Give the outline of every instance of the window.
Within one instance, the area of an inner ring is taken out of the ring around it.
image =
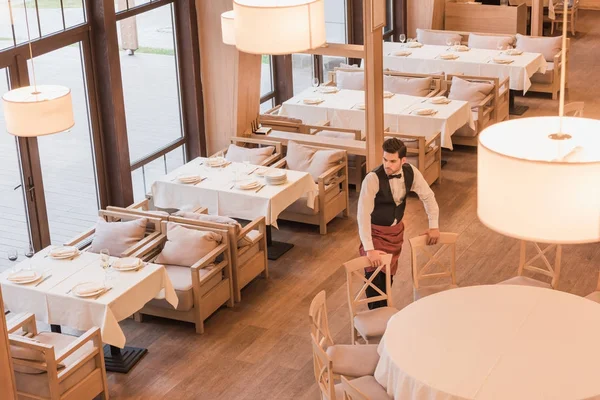
[[[273,77],[273,69],[272,56],[264,55],[262,56],[261,73],[261,92],[260,90],[261,100],[260,111],[261,113],[273,107],[272,104],[273,104],[275,95]]]
[[[293,54],[292,57],[293,90],[294,95],[295,95],[312,86],[311,85],[313,75],[313,56],[308,54]]]
[[[347,36],[346,17],[347,13],[346,8],[346,0],[325,0],[325,14],[326,36],[327,42],[332,43],[347,43]]]
[[[185,164],[185,158],[184,147],[181,146],[138,168],[132,171],[133,188],[134,196],[134,201],[139,201],[144,199],[146,194],[150,192],[152,183],[177,168]]]

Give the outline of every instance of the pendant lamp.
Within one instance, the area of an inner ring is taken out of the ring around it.
[[[14,89],[2,95],[5,122],[8,133],[16,136],[27,137],[34,137],[57,133],[71,129],[74,125],[74,119],[71,95],[71,91],[68,87],[53,85],[36,85],[35,71],[27,13],[25,12],[27,30],[32,70],[33,85]],[[25,11],[27,11],[26,4],[24,3]]]

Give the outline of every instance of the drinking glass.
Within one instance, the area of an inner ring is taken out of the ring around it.
[[[499,41],[497,44],[497,48],[500,52],[501,51],[505,50],[504,45],[502,42],[503,41]]]
[[[30,244],[25,250],[24,255],[28,258],[32,258],[35,253],[34,249],[32,244]]]
[[[9,260],[13,262],[18,260],[18,253],[17,249],[9,249],[7,253],[8,253],[7,256]]]
[[[446,41],[447,46],[450,47],[453,45],[453,40],[449,38]]]
[[[316,90],[316,89],[319,85],[319,79],[315,77],[314,79],[313,77],[311,84],[312,82],[312,86],[314,89],[315,92]]]
[[[110,258],[110,253],[108,249],[101,249],[100,252],[101,260],[101,264],[102,268],[106,270],[109,266]]]
[[[458,47],[459,45],[460,47],[461,43],[459,40],[454,42],[454,46]]]
[[[406,39],[406,35],[404,34],[400,34],[399,39],[399,41],[403,44],[405,43]]]

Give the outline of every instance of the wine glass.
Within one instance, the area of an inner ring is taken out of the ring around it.
[[[7,252],[7,258],[12,262],[13,262],[17,261],[18,257],[18,253],[17,249],[9,249]],[[18,272],[21,268],[17,266],[20,264],[17,264],[13,266],[11,270],[14,272]]]
[[[405,43],[406,39],[406,35],[404,34],[400,34],[399,37],[399,41],[403,44]]]
[[[100,253],[101,259],[101,267],[106,270],[109,266],[110,258],[110,253],[108,249],[101,249],[99,255]]]
[[[505,51],[505,47],[502,41],[498,41],[497,45],[497,49],[502,52],[504,49]]]
[[[26,258],[31,258],[34,256],[35,252],[32,244],[30,244],[25,250],[24,254]]]
[[[450,48],[453,44],[453,40],[450,38],[449,37],[446,41],[447,47],[448,45],[448,50],[450,50]]]
[[[316,78],[313,78],[311,83],[313,88],[315,89],[313,91],[317,92],[316,91],[317,86],[318,87],[320,83],[318,78],[314,77]]]

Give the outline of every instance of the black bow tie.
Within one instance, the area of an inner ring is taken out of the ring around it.
[[[392,180],[390,179],[400,179],[402,176],[402,174],[397,174],[395,175],[390,175],[389,174],[388,179]]]

